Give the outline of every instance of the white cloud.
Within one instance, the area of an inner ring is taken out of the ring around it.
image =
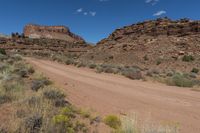
[[[91,16],[96,16],[96,12],[93,12],[91,11],[89,12]]]
[[[83,15],[85,15],[85,16],[89,14],[86,12],[84,12]]]
[[[160,11],[159,11],[153,14],[153,16],[160,16],[167,13],[166,11],[162,10]]]
[[[145,3],[153,5],[157,4],[159,1],[160,0],[146,0]]]
[[[81,13],[83,10],[83,8],[80,8],[76,10],[77,13]]]
[[[106,2],[110,0],[108,0],[98,0],[101,2]]]
[[[85,10],[87,11],[83,10],[83,8],[80,8],[76,10],[76,14],[81,14],[85,16],[89,15],[93,17],[96,16],[97,13],[94,11],[89,11]]]

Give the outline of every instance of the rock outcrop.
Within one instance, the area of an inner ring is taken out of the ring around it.
[[[143,35],[156,37],[157,36],[163,35],[170,36],[180,36],[193,35],[199,33],[200,33],[200,21],[194,21],[187,19],[183,19],[175,21],[173,21],[167,18],[161,18],[159,19],[142,22],[121,28],[116,30],[107,38],[99,42],[98,44],[101,44],[106,43],[110,41],[124,41],[124,39],[128,38],[134,39],[138,37]]]
[[[74,34],[75,33],[70,32],[69,28],[68,28],[64,26],[44,26],[29,24],[24,27],[24,36],[30,38],[37,38],[37,39],[41,38],[54,39],[63,40],[73,43],[83,43],[85,42],[84,39],[79,36]]]

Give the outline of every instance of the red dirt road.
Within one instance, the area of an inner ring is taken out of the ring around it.
[[[69,100],[74,104],[80,107],[89,108],[94,110],[103,115],[111,113],[124,114],[128,113],[133,112],[137,113],[139,118],[145,119],[149,117],[154,120],[162,122],[179,122],[181,126],[181,133],[200,133],[200,93],[192,91],[188,88],[181,88],[168,86],[161,84],[148,82],[138,81],[134,81],[126,78],[119,75],[107,74],[100,74],[96,73],[92,70],[84,68],[77,68],[72,66],[68,66],[61,64],[49,61],[30,58],[26,58],[28,62],[29,62],[52,80],[58,85],[66,90]]]

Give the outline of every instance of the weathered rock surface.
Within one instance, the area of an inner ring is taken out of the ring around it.
[[[193,35],[199,33],[200,33],[200,21],[194,21],[187,19],[183,19],[175,21],[173,21],[167,18],[159,18],[161,19],[147,21],[135,24],[121,28],[116,30],[107,38],[99,42],[98,44],[102,44],[106,43],[110,41],[116,41],[121,42],[119,41],[124,41],[125,38],[135,40],[139,37],[143,35],[151,36],[154,37],[162,35],[171,36],[180,36]]]
[[[76,35],[69,30],[70,29],[64,26],[44,26],[29,24],[24,27],[24,36],[30,38],[44,38],[53,39],[64,40],[70,42],[77,43],[77,42],[81,43],[85,42],[84,39],[77,35]]]

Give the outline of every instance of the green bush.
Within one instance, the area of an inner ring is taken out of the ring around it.
[[[31,89],[34,91],[38,91],[39,89],[44,87],[45,86],[51,85],[52,83],[50,80],[44,77],[41,77],[32,81]]]
[[[27,132],[34,133],[39,132],[39,131],[42,126],[42,116],[39,114],[35,114],[31,116],[29,116],[29,117],[25,119],[25,127]]]
[[[65,98],[65,95],[59,91],[55,90],[47,90],[46,92],[45,90],[43,94],[45,98],[52,100],[61,99]]]
[[[159,65],[163,62],[161,60],[157,60],[156,65]]]
[[[122,75],[124,75],[124,76],[134,80],[138,79],[136,80],[142,79],[142,74],[140,70],[139,69],[129,68],[124,68],[122,71]]]
[[[12,101],[11,97],[10,97],[6,95],[0,95],[0,105],[6,103],[11,102]]]
[[[89,68],[93,69],[96,68],[97,65],[95,64],[91,64],[90,63]]]
[[[191,79],[186,75],[178,73],[176,73],[176,74],[172,76],[172,77],[167,80],[167,84],[169,85],[181,87],[193,87],[195,85],[195,81]]]
[[[196,73],[200,72],[199,71],[199,69],[195,68],[194,67],[191,71],[191,72]]]
[[[0,48],[0,54],[5,55],[6,55],[6,53],[5,49]]]
[[[97,67],[97,72],[99,73],[103,72],[108,73],[114,73],[115,74],[119,72],[119,70],[116,66],[108,64],[103,64]]]
[[[116,129],[120,127],[121,125],[121,121],[117,116],[113,115],[108,115],[110,116],[106,116],[106,118],[104,120],[105,124],[111,127],[112,128]]]
[[[82,62],[78,63],[77,66],[78,68],[82,67],[86,67],[86,64]]]
[[[182,61],[189,62],[194,61],[195,60],[193,56],[191,55],[185,55],[184,57],[183,55]]]
[[[75,62],[71,59],[67,59],[65,62],[66,65],[70,65],[74,63]]]

